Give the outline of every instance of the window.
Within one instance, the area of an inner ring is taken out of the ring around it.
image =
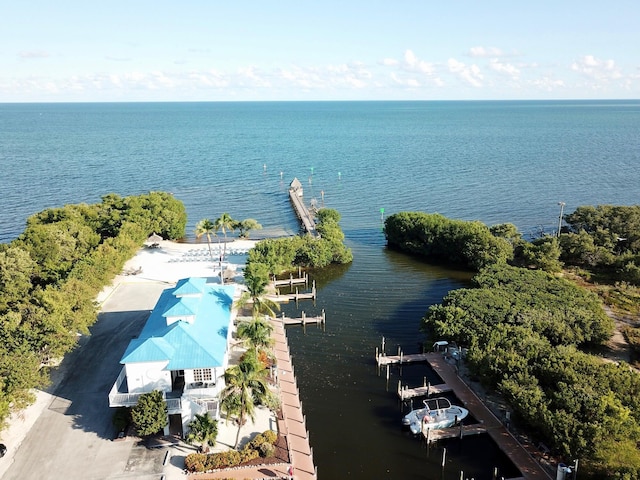
[[[213,379],[212,374],[212,370],[210,369],[197,369],[193,370],[194,382],[211,382]]]

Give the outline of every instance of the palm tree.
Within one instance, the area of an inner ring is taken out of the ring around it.
[[[250,302],[252,305],[252,315],[255,319],[260,315],[266,315],[274,317],[276,311],[280,310],[280,305],[266,297],[267,292],[266,287],[269,281],[268,267],[264,264],[254,262],[247,265],[244,272],[244,277],[246,290],[235,303],[239,310]]]
[[[226,256],[227,231],[234,231],[236,227],[236,221],[227,213],[223,213],[219,218],[215,220],[215,224],[216,230],[221,230],[223,234],[225,239],[225,243],[223,253],[223,257]]]
[[[204,415],[196,414],[194,419],[188,424],[189,432],[186,437],[186,441],[191,444],[191,443],[196,442],[200,443],[203,451],[205,453],[215,444],[218,433],[218,429],[217,420],[211,417],[207,411]]]
[[[215,223],[208,219],[203,219],[197,223],[195,233],[198,240],[202,235],[206,235],[207,242],[210,255],[213,262],[213,256],[211,248],[211,234],[216,235],[216,227]]]
[[[261,350],[267,350],[274,345],[274,340],[272,336],[273,327],[269,321],[262,318],[255,318],[254,316],[253,320],[239,323],[237,330],[238,337],[244,340],[248,345],[256,354]]]
[[[250,350],[245,355],[240,363],[227,369],[224,376],[226,385],[221,394],[221,406],[227,416],[232,415],[237,416],[238,428],[234,449],[238,446],[241,428],[248,417],[255,422],[255,407],[268,401],[270,394],[267,383],[267,370],[258,360],[256,355]]]

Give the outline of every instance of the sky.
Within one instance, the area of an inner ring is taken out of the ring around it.
[[[468,0],[365,0],[131,0],[85,1],[57,0],[0,1],[0,102],[240,101],[441,100],[578,99],[640,99],[640,0],[534,0],[526,1]]]

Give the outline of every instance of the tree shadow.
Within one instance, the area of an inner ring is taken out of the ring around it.
[[[52,376],[52,384],[49,390],[55,397],[48,410],[73,417],[73,428],[95,433],[102,439],[114,439],[118,432],[112,421],[115,410],[109,407],[109,393],[123,366],[119,362],[130,340],[137,337],[149,315],[149,310],[106,312],[100,314],[97,321],[90,330],[90,335],[80,338],[76,349],[66,356]]]

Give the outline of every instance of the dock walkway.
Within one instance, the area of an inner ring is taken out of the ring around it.
[[[279,393],[283,418],[277,420],[279,433],[286,437],[290,464],[273,464],[253,467],[238,467],[218,471],[213,473],[189,474],[187,480],[231,479],[238,480],[248,479],[263,480],[268,478],[277,479],[289,479],[287,472],[289,465],[294,467],[294,479],[299,480],[317,480],[317,473],[313,458],[313,451],[309,442],[309,433],[306,426],[306,418],[302,412],[302,407],[284,327],[280,320],[270,320],[274,328],[272,335],[275,341],[274,350],[277,361],[277,371],[276,382]]]
[[[496,443],[520,471],[525,480],[548,480],[552,478],[533,457],[513,436],[457,374],[453,366],[448,363],[441,353],[429,353],[425,355],[429,364],[447,385],[451,386],[456,396],[478,421]]]
[[[310,212],[304,203],[303,198],[303,192],[302,185],[298,179],[294,178],[289,187],[289,196],[297,215],[300,219],[305,230],[310,234],[314,236],[318,235],[316,228],[314,217]]]

